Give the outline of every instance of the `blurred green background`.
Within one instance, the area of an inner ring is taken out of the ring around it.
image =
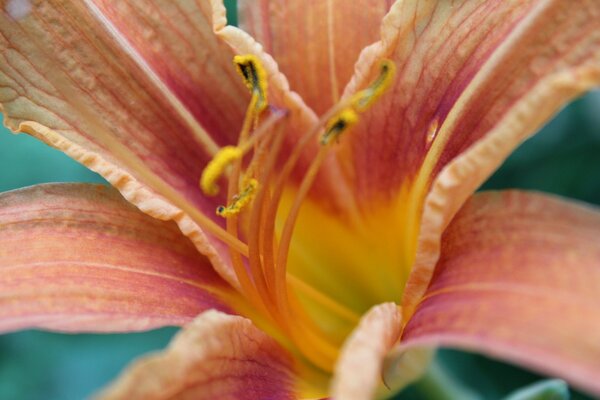
[[[144,333],[113,335],[101,335],[85,334],[71,335],[34,331],[13,333],[0,336],[0,400],[41,400],[52,399],[77,400],[87,397],[112,379],[136,356],[164,347],[175,332],[174,327]],[[568,106],[536,136],[522,145],[484,185],[483,189],[518,188],[540,190],[600,205],[600,181],[597,177],[600,170],[600,92],[587,95]],[[24,135],[14,136],[2,127],[0,131],[0,192],[40,183],[61,181],[104,182],[101,178],[79,165],[62,154]],[[437,359],[452,378],[484,395],[485,399],[500,399],[512,390],[543,378],[519,368],[477,355],[451,350],[442,350]],[[417,385],[406,390],[400,398],[427,398]],[[573,398],[587,398],[573,391]]]

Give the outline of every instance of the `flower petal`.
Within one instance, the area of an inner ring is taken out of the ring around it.
[[[198,189],[198,180],[204,166],[219,144],[232,141],[239,131],[249,96],[231,63],[234,52],[212,33],[213,11],[209,3],[184,1],[118,2],[33,1],[29,10],[15,14],[10,1],[2,0],[0,6],[0,106],[5,116],[5,124],[14,131],[26,132],[61,150],[103,176],[130,201],[155,218],[176,220],[182,229],[231,281],[236,282],[217,253],[224,246],[211,247],[197,225],[217,224],[214,208],[225,201],[223,196],[208,200]]]
[[[232,64],[234,54],[228,45],[218,39],[213,31],[214,24],[220,17],[207,1],[195,2],[185,0],[167,1],[156,1],[138,0],[123,2],[116,2],[108,0],[89,0],[95,7],[96,14],[109,21],[120,34],[174,95],[178,98],[218,145],[236,143],[238,134],[250,96]]]
[[[226,25],[225,10],[221,0],[211,0],[214,14],[214,30],[219,37],[231,46],[236,54],[253,54],[260,59],[268,75],[269,99],[272,106],[286,111],[285,126],[285,138],[279,161],[284,163],[299,141],[308,133],[319,127],[319,120],[313,110],[305,104],[303,100],[297,93],[290,90],[289,83],[285,75],[279,70],[279,66],[271,56],[265,52],[264,48],[246,32],[234,26]],[[348,188],[336,158],[332,153],[326,158],[316,177],[309,195],[327,204],[329,209],[336,211],[344,211],[354,206],[348,199]],[[320,148],[317,140],[308,141],[307,147],[301,153],[290,182],[290,186],[297,186],[305,175]]]
[[[193,322],[185,327],[174,339],[166,351],[138,360],[109,387],[99,395],[98,399],[110,400],[123,399],[131,400],[140,399],[154,400],[180,398],[191,399],[294,399],[294,383],[291,360],[285,351],[272,339],[252,325],[250,321],[241,317],[227,315],[214,311],[208,311],[201,315]]]
[[[545,373],[561,377],[575,385],[598,395],[600,391],[600,320],[597,307],[600,302],[600,214],[597,210],[539,194],[506,192],[478,194],[464,206],[444,233],[441,256],[428,289],[403,333],[403,347],[428,345],[454,346],[479,351],[524,365]]]
[[[319,1],[241,0],[239,4],[239,12],[240,26],[265,46],[266,51],[274,57],[282,71],[290,79],[291,88],[300,94],[306,103],[320,115],[338,101],[345,84],[350,80],[356,60],[363,47],[376,41],[381,20],[390,8],[391,1],[372,0],[351,2],[342,0]]]
[[[399,307],[392,303],[385,303],[374,307],[362,318],[360,324],[345,342],[335,368],[335,372],[330,395],[337,400],[362,399],[372,399],[377,391],[385,392],[389,395],[389,390],[382,387],[383,368],[385,356],[398,340],[400,335],[402,317]],[[408,369],[403,371],[397,368],[402,373],[407,371],[411,378],[417,378],[420,374]],[[395,378],[394,384],[400,380],[399,376]]]
[[[393,60],[397,67],[397,76],[389,91],[365,114],[353,133],[344,138],[340,155],[348,176],[352,178],[357,195],[364,202],[373,198],[396,201],[403,186],[411,186],[418,209],[434,178],[445,165],[483,137],[494,137],[510,149],[531,134],[567,101],[600,82],[600,2],[593,0],[578,0],[568,3],[560,0],[536,1],[429,1],[407,0],[396,2],[383,22],[381,41],[363,51],[354,78],[345,91],[345,97],[365,86],[379,71],[379,60],[386,58]],[[490,168],[497,166],[506,153],[498,151],[487,160]]]
[[[0,331],[9,331],[33,327],[66,331],[123,331],[144,330],[167,325],[181,325],[191,320],[200,312],[209,308],[227,309],[222,300],[233,291],[214,271],[210,264],[180,232],[174,224],[156,220],[142,213],[128,203],[114,190],[100,185],[78,184],[50,184],[5,193],[0,196]]]
[[[249,96],[231,64],[233,52],[215,36],[212,30],[212,9],[206,5],[194,7],[181,1],[169,2],[135,2],[119,3],[88,0],[84,2],[58,1],[36,2],[25,16],[15,19],[8,13],[10,2],[2,1],[0,14],[3,39],[1,50],[3,60],[1,70],[4,89],[0,98],[8,127],[16,131],[22,122],[33,121],[59,132],[69,140],[101,154],[109,152],[119,162],[129,166],[122,155],[140,158],[149,169],[177,188],[187,183],[195,188],[203,163],[218,148],[214,142],[227,143],[235,139],[240,128]],[[181,39],[183,32],[194,37],[194,47]],[[193,101],[199,97],[208,103],[202,106]],[[184,96],[194,88],[194,96]],[[169,58],[169,66],[164,65],[165,57]]]
[[[5,115],[5,123],[14,131],[26,132],[59,149],[103,176],[131,202],[150,215],[163,220],[174,219],[203,254],[207,255],[221,275],[234,285],[239,284],[228,262],[227,244],[244,254],[244,244],[220,230],[224,222],[215,215],[216,205],[225,203],[224,194],[208,200],[198,188],[198,180],[205,165],[220,144],[228,143],[237,138],[249,96],[240,78],[236,76],[230,59],[238,52],[259,53],[268,68],[273,105],[290,111],[289,124],[298,128],[287,134],[288,144],[293,145],[297,137],[315,123],[316,118],[297,96],[290,94],[284,77],[277,71],[274,63],[248,35],[230,35],[226,45],[217,36],[226,36],[236,28],[226,26],[225,10],[221,0],[201,2],[173,1],[133,2],[119,3],[89,0],[78,2],[52,0],[30,2],[31,7],[16,12],[12,1],[0,0],[0,108]],[[303,165],[311,159],[309,151]],[[333,167],[319,177],[327,176]],[[173,56],[165,62],[165,54]]]

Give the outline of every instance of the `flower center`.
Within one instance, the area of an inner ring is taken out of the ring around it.
[[[252,55],[234,57],[234,64],[252,95],[237,145],[222,147],[205,168],[200,179],[200,187],[207,196],[215,196],[219,190],[218,183],[223,176],[227,178],[227,203],[218,207],[216,213],[225,219],[232,264],[243,294],[260,316],[257,323],[277,337],[293,352],[328,373],[332,370],[342,339],[358,322],[360,314],[352,307],[290,273],[289,263],[297,260],[297,249],[290,250],[300,211],[321,167],[333,145],[359,120],[359,114],[365,111],[385,92],[394,76],[395,66],[391,61],[383,61],[379,75],[370,86],[336,105],[296,142],[283,161],[280,154],[285,140],[286,111],[269,107],[267,92],[267,75],[258,58]],[[319,145],[299,183],[292,178],[301,158],[315,142]],[[320,318],[333,318],[342,322],[332,324],[341,328],[342,334],[336,333],[336,329],[326,329]],[[244,244],[232,246],[240,241]]]

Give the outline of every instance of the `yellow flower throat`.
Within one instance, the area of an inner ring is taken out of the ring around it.
[[[359,115],[371,107],[388,88],[395,74],[395,64],[386,60],[381,63],[379,75],[368,87],[334,106],[300,139],[282,163],[280,152],[285,139],[284,124],[287,112],[268,106],[268,76],[259,59],[252,54],[234,57],[234,63],[251,94],[251,99],[236,146],[226,146],[220,149],[205,168],[200,179],[200,187],[206,196],[215,196],[219,191],[219,182],[227,179],[227,202],[216,209],[216,214],[226,219],[226,232],[217,235],[230,245],[231,261],[239,283],[239,290],[260,317],[259,326],[273,334],[290,350],[313,365],[327,372],[331,372],[343,340],[359,320],[360,314],[352,304],[345,304],[290,273],[289,263],[299,258],[297,250],[291,255],[290,245],[299,214],[320,168],[331,148],[342,136],[359,121]],[[303,152],[314,142],[318,142],[318,150],[299,184],[292,184],[291,176]]]

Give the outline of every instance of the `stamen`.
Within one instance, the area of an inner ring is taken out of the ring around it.
[[[267,213],[265,233],[273,233],[274,223],[284,184],[299,158],[300,153],[311,137],[325,126],[325,132],[321,137],[321,147],[304,176],[292,205],[285,220],[279,244],[276,250],[277,255],[276,260],[269,260],[269,264],[273,264],[275,275],[274,284],[268,285],[274,288],[274,298],[296,343],[304,354],[316,364],[326,369],[331,367],[331,360],[334,352],[325,338],[321,338],[318,334],[311,338],[311,345],[318,346],[318,352],[316,348],[308,349],[303,345],[308,333],[319,329],[308,327],[312,325],[310,317],[303,315],[302,309],[293,298],[293,294],[288,292],[289,277],[287,270],[288,255],[295,224],[302,204],[307,195],[326,156],[330,147],[325,145],[358,122],[358,112],[364,111],[376,101],[385,91],[389,87],[395,71],[395,65],[390,61],[383,61],[381,74],[371,86],[333,107],[319,122],[312,131],[305,135],[299,142],[285,164],[275,186],[275,190],[271,200],[274,205],[270,207]],[[268,248],[270,243],[263,243],[264,248]],[[297,332],[301,333],[298,338]],[[267,261],[266,257],[262,260]]]
[[[337,139],[342,132],[355,125],[358,121],[358,114],[351,108],[345,108],[340,113],[333,117],[328,121],[326,125],[325,132],[321,138],[321,144],[326,145],[331,142],[332,139]]]
[[[239,74],[243,77],[245,83],[252,95],[252,103],[257,113],[261,112],[268,106],[267,93],[267,74],[261,62],[257,56],[250,54],[246,55],[236,55],[233,61]]]
[[[364,112],[377,101],[382,94],[388,89],[392,82],[396,72],[396,67],[393,61],[385,59],[380,64],[380,75],[372,82],[370,86],[365,89],[358,92],[352,97],[351,102],[355,109],[360,112]]]
[[[226,218],[227,233],[233,237],[238,237],[241,231],[249,240],[246,255],[231,246],[230,251],[233,267],[240,282],[241,291],[256,308],[289,335],[301,353],[317,366],[326,370],[330,370],[337,356],[338,344],[324,333],[297,298],[296,291],[300,291],[352,323],[356,322],[358,316],[327,296],[296,280],[287,273],[288,256],[295,224],[301,207],[313,183],[331,148],[327,145],[357,123],[359,114],[369,108],[389,87],[395,72],[395,65],[390,61],[382,61],[380,75],[365,89],[341,101],[330,110],[297,142],[281,168],[277,168],[280,150],[284,140],[282,125],[274,132],[272,128],[286,113],[273,109],[261,123],[263,112],[268,108],[267,91],[267,73],[256,55],[238,55],[233,60],[239,73],[252,96],[236,146],[223,147],[208,164],[200,180],[201,189],[208,195],[217,195],[219,188],[216,183],[226,171],[229,180],[228,187],[227,205],[218,207],[215,213]],[[284,223],[279,244],[275,232],[275,225],[283,190],[297,163],[309,144],[314,145],[314,140],[321,133],[321,145],[307,170]],[[252,157],[245,157],[247,153],[252,153]]]
[[[233,201],[230,205],[226,206],[219,206],[216,211],[217,215],[227,218],[228,217],[239,214],[242,209],[247,205],[248,205],[253,198],[255,193],[258,186],[258,181],[255,179],[250,179],[246,187],[240,194],[233,197]]]
[[[266,74],[259,61],[255,56],[239,56],[233,59],[236,66],[245,83],[252,93],[252,97],[245,116],[242,128],[238,137],[238,148],[243,155],[233,161],[228,186],[228,207],[221,207],[217,209],[217,214],[226,217],[227,232],[234,236],[238,237],[238,214],[254,197],[258,185],[257,181],[250,182],[255,173],[247,170],[242,181],[251,183],[240,196],[239,192],[239,181],[242,170],[242,157],[265,140],[264,136],[268,135],[273,125],[283,117],[286,113],[272,107],[271,114],[259,128],[259,117],[268,106],[266,98]],[[269,315],[270,310],[269,303],[265,301],[268,296],[264,279],[257,275],[256,266],[251,263],[249,272],[241,257],[242,253],[230,248],[231,261],[235,272],[239,280],[243,292],[250,302],[260,310]],[[250,162],[250,166],[255,162],[256,152]],[[254,129],[254,134],[250,135],[252,129]],[[246,258],[249,253],[243,254]]]
[[[223,173],[226,167],[243,156],[243,150],[234,146],[225,146],[219,150],[219,151],[207,165],[203,171],[200,180],[200,187],[204,193],[210,196],[214,196],[218,194],[219,188],[216,183]]]
[[[347,101],[347,106],[343,107],[339,112],[329,119],[325,127],[325,132],[321,138],[321,145],[329,144],[333,138],[337,139],[341,133],[354,125],[358,122],[358,114],[365,111],[376,102],[389,87],[395,75],[396,68],[394,62],[390,60],[383,60],[380,65],[380,74],[367,88],[358,92]]]

